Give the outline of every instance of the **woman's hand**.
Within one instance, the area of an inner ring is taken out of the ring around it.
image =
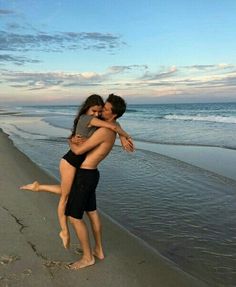
[[[78,145],[73,143],[71,138],[70,140],[69,138],[68,143],[70,148],[73,153],[75,153],[75,150]]]
[[[69,140],[70,143],[74,144],[79,145],[83,143],[88,139],[83,137],[82,137],[78,135],[71,137]]]

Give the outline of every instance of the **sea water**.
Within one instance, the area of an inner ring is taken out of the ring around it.
[[[102,211],[147,243],[154,249],[174,262],[185,271],[208,282],[210,286],[235,286],[236,274],[236,182],[230,179],[150,150],[147,148],[137,149],[135,153],[127,154],[121,148],[117,139],[117,143],[108,157],[102,162],[100,167],[101,179],[97,190],[98,205]],[[236,151],[236,103],[206,104],[131,105],[129,105],[126,113],[119,121],[123,128],[138,142],[155,144],[217,147]],[[61,157],[68,149],[66,138],[70,135],[70,129],[78,109],[77,106],[21,106],[16,107],[3,107],[1,111],[1,128],[9,134],[15,145],[45,170],[59,179],[58,164]]]

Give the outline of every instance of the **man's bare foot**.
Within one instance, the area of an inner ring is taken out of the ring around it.
[[[67,234],[63,233],[63,232],[62,230],[59,234],[60,238],[62,239],[63,245],[65,249],[68,249],[70,245],[70,237],[68,233]]]
[[[75,270],[81,269],[87,267],[91,266],[95,264],[95,260],[93,256],[91,260],[86,260],[88,259],[83,258],[80,260],[68,265],[68,269]]]
[[[102,260],[105,258],[103,251],[104,250],[99,250],[95,248],[93,251],[93,256],[94,256],[99,259]]]
[[[36,181],[31,184],[28,184],[20,187],[20,189],[26,190],[30,190],[36,192],[40,191],[39,190],[39,188],[40,184]]]

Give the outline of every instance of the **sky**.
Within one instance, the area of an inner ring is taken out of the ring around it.
[[[96,93],[105,97],[112,92],[123,97],[130,103],[236,102],[236,0],[177,0],[127,0],[102,1],[98,0],[58,0],[0,0],[0,105],[37,104],[75,104],[91,94]]]

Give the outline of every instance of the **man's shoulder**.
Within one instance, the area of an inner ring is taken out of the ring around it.
[[[116,133],[110,129],[108,128],[102,127],[96,130],[98,131],[95,132],[98,138],[99,137],[100,139],[113,140],[115,137],[116,139]]]

